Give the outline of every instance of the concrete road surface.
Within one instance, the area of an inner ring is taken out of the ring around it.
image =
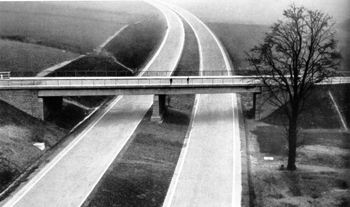
[[[236,94],[218,94],[212,95],[197,95],[196,99],[197,103],[192,121],[192,128],[187,138],[178,163],[169,189],[165,200],[163,206],[168,207],[219,207],[240,206],[241,200],[241,165],[239,127],[239,121],[237,99]],[[224,49],[219,41],[207,27],[197,18],[190,13],[178,7],[167,4],[185,19],[195,32],[198,42],[200,54],[200,71],[227,70],[227,74],[231,73],[231,64]]]

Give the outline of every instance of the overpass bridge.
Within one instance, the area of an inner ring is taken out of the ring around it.
[[[153,110],[152,121],[161,122],[163,115],[166,111],[166,95],[173,94],[213,94],[236,93],[253,93],[254,95],[261,92],[261,87],[252,77],[236,76],[177,76],[147,77],[58,77],[50,78],[44,77],[22,78],[10,78],[0,80],[0,96],[4,101],[9,102],[18,108],[41,119],[45,120],[54,110],[56,112],[62,110],[63,97],[82,96],[106,96],[129,95],[154,95],[153,102]]]
[[[162,117],[166,110],[166,95],[175,94],[214,94],[237,93],[249,93],[253,94],[253,111],[255,112],[255,107],[256,95],[261,93],[263,85],[255,76],[141,76],[136,77],[54,77],[50,78],[46,77],[36,77],[6,78],[0,80],[0,96],[2,100],[9,102],[18,108],[43,120],[53,111],[61,110],[62,107],[63,97],[82,96],[106,96],[129,95],[154,95],[153,102],[153,111],[152,120],[162,122]],[[343,84],[350,83],[350,77],[335,77],[318,84]]]

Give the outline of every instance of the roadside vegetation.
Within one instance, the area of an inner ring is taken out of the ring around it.
[[[125,152],[114,161],[83,206],[137,206],[150,207],[161,206],[165,197],[177,163],[188,128],[191,116],[195,95],[171,95],[169,101],[168,110],[164,118],[164,122],[160,124],[149,121],[153,110],[150,109],[132,136],[131,141]],[[188,25],[185,26],[186,36],[184,52],[174,75],[181,75],[181,73],[188,71],[199,71],[199,57],[198,48],[194,34]]]
[[[44,154],[47,150],[56,144],[67,132],[66,130],[49,123],[45,123],[28,115],[12,106],[4,102],[0,101],[0,136],[1,140],[0,149],[0,192],[2,192],[8,185],[21,174],[24,173],[31,164]],[[32,144],[36,142],[44,142],[47,148],[43,152]],[[4,198],[1,193],[0,199]]]
[[[333,86],[317,86],[314,94],[307,103],[306,110],[301,115],[300,141],[297,148],[299,169],[293,173],[280,169],[281,165],[286,163],[287,157],[287,141],[283,132],[284,128],[281,124],[281,119],[286,119],[281,110],[262,101],[258,103],[261,118],[258,122],[251,117],[252,97],[247,94],[241,94],[245,120],[246,136],[248,144],[248,165],[250,169],[250,206],[272,207],[289,206],[326,206],[345,207],[350,206],[350,164],[349,131],[344,126],[329,94],[330,90],[348,128],[350,119],[348,85],[335,85]],[[269,31],[269,25],[252,25],[211,22],[207,24],[224,44],[233,61],[235,69],[238,74],[255,74],[249,67],[249,63],[245,61],[244,52],[248,51],[255,45],[262,43],[265,33]],[[349,71],[350,52],[349,47],[349,25],[349,20],[344,22],[338,22],[335,28],[337,32],[335,37],[338,41],[338,48],[342,56],[341,71]],[[265,157],[274,157],[273,161],[263,159]]]
[[[281,119],[285,119],[284,113],[279,110],[270,109],[266,104],[262,106],[261,110],[270,110],[270,115],[258,121],[253,120],[249,115],[249,105],[244,107],[245,117],[246,137],[247,135],[250,169],[250,197],[252,206],[322,206],[326,207],[331,206],[345,207],[350,205],[350,190],[349,186],[350,182],[350,134],[348,130],[345,130],[343,125],[332,101],[327,93],[325,88],[318,88],[307,103],[306,110],[301,115],[301,121],[300,126],[296,160],[298,164],[298,169],[292,173],[285,170],[285,166],[281,168],[286,162],[288,155],[287,141],[283,133],[284,128],[281,124]],[[243,97],[243,102],[247,103],[249,99],[248,97]],[[264,157],[273,157],[273,160],[265,160]]]
[[[260,113],[260,121],[255,121],[250,117],[251,97],[242,95],[245,115],[246,138],[248,143],[248,164],[250,172],[249,178],[251,206],[325,206],[350,206],[350,155],[348,123],[348,110],[347,85],[334,86],[316,86],[310,96],[305,103],[305,108],[300,115],[299,123],[296,160],[298,167],[296,171],[290,172],[286,170],[286,163],[288,159],[288,141],[286,137],[284,124],[288,120],[282,108],[275,107],[266,103],[264,99],[260,99],[258,106]],[[339,52],[347,54],[345,50]],[[343,63],[342,67],[349,67]],[[344,49],[344,44],[339,46]]]

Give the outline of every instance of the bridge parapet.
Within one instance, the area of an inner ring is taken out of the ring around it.
[[[170,86],[174,87],[185,86],[210,86],[217,87],[225,85],[228,86],[242,86],[259,87],[263,85],[257,76],[172,76],[153,77],[147,76],[149,77],[59,77],[49,78],[45,77],[25,78],[14,78],[0,79],[0,90],[15,89],[34,89],[57,88],[87,88],[110,87],[143,87]],[[345,84],[350,83],[350,77],[334,77],[318,83],[320,85]]]
[[[154,86],[174,86],[185,85],[189,86],[196,85],[206,85],[210,86],[229,85],[234,85],[257,86],[261,85],[259,80],[248,76],[179,76],[173,77],[92,77],[85,77],[45,78],[13,78],[4,80],[0,80],[0,89],[19,88],[38,88],[36,89],[52,87],[60,88],[65,87],[81,87],[83,88],[88,87],[92,88],[96,87],[127,86],[133,87],[137,86],[141,87]]]

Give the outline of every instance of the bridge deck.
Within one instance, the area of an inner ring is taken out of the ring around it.
[[[174,76],[154,76],[150,77],[71,77],[41,78],[13,78],[0,80],[0,90],[17,89],[42,89],[51,88],[78,89],[76,88],[85,89],[89,89],[93,88],[97,89],[108,88],[138,88],[157,87],[161,88],[165,86],[180,87],[188,86],[189,87],[198,86],[211,87],[219,87],[224,85],[233,87],[240,86],[259,87],[264,85],[257,78],[256,76]],[[321,85],[334,84],[345,84],[350,83],[350,77],[334,77],[317,84]]]

